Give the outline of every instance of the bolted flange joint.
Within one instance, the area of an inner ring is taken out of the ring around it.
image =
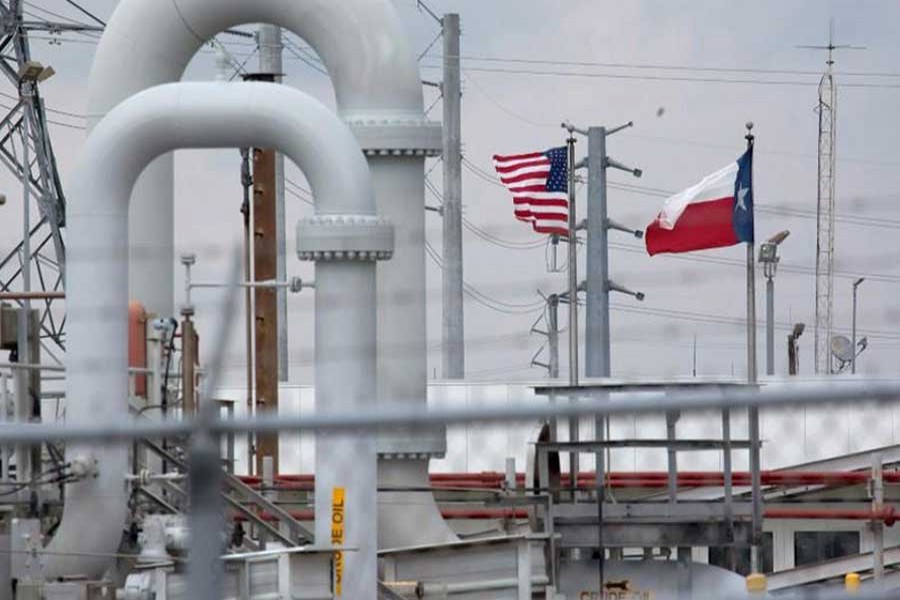
[[[442,148],[442,131],[440,123],[419,119],[393,118],[354,119],[347,122],[367,157],[382,156],[431,157],[440,156]]]
[[[297,223],[297,252],[300,260],[318,261],[325,260],[359,260],[364,261],[387,260],[391,258],[394,250],[394,234],[393,225],[386,219],[372,215],[326,214],[303,218]]]

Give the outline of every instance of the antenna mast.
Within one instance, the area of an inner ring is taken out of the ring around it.
[[[799,46],[803,48],[827,51],[826,69],[819,83],[817,112],[819,121],[818,140],[817,234],[816,274],[815,355],[815,373],[820,374],[831,374],[831,341],[833,324],[833,277],[834,247],[835,169],[837,90],[833,74],[833,51],[839,49],[863,49],[863,47],[834,44],[833,21],[829,27],[828,45],[822,46]]]

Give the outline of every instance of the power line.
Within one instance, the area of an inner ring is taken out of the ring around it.
[[[487,242],[503,248],[515,250],[526,250],[540,248],[547,244],[547,239],[542,239],[526,242],[520,242],[508,240],[498,237],[472,223],[469,219],[463,216],[462,221],[464,227],[483,240]],[[425,184],[427,190],[442,204],[443,198],[433,182],[426,175]]]
[[[483,67],[467,67],[466,71],[497,74],[586,78],[645,81],[657,81],[699,83],[759,85],[772,86],[808,87],[818,87],[816,82],[781,80],[755,79],[740,79],[720,77],[693,77],[654,75],[639,75],[615,73],[578,72],[554,70],[518,69]],[[900,89],[900,84],[862,83],[848,83],[841,86],[845,88],[892,89]],[[439,69],[437,65],[423,65],[422,68],[431,69]]]
[[[103,27],[107,26],[105,22],[84,8],[79,4],[73,0],[66,0],[66,2],[75,8],[84,15],[89,17]]]
[[[580,67],[595,67],[625,69],[700,72],[783,75],[820,77],[822,72],[803,70],[733,67],[709,67],[693,65],[681,65],[642,63],[579,61],[513,58],[460,55],[461,60],[477,62],[527,64]],[[860,77],[900,78],[900,72],[848,72],[835,73],[843,76]],[[434,55],[427,58],[439,58]]]
[[[746,262],[741,260],[709,256],[698,256],[674,254],[664,254],[665,259],[692,262],[713,264],[746,268]],[[894,275],[874,273],[837,271],[833,274],[839,278],[853,280],[863,277],[875,281],[890,283],[900,283],[900,275]],[[797,274],[815,275],[814,269],[795,264],[780,262],[778,267],[780,271]],[[609,247],[626,252],[645,255],[647,250],[643,247],[614,242],[610,242]]]
[[[328,76],[327,70],[315,62],[312,56],[308,56],[306,51],[293,42],[291,38],[285,35],[282,38],[284,42],[284,46],[291,54],[318,73],[323,75]]]
[[[545,302],[542,300],[529,304],[514,304],[498,300],[481,292],[476,288],[464,281],[464,293],[480,304],[488,308],[497,312],[514,315],[529,314],[533,314],[544,309]],[[440,255],[426,239],[425,244],[426,252],[435,264],[442,269],[444,268],[443,261]]]
[[[891,229],[900,229],[900,220],[868,217],[844,214],[836,214],[834,220],[850,224],[868,227]],[[755,207],[760,213],[809,219],[816,219],[816,214],[814,210],[782,206],[778,206],[761,203],[756,203]],[[632,184],[610,182],[609,186],[614,189],[644,195],[666,198],[676,193],[675,191]]]

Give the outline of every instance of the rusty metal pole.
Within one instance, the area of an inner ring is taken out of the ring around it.
[[[276,280],[278,275],[277,269],[278,243],[276,197],[276,152],[271,149],[253,149],[253,213],[254,275],[256,281]],[[254,292],[255,298],[255,327],[256,369],[255,373],[257,406],[259,411],[277,413],[278,409],[278,299],[277,290],[273,288],[256,288]],[[271,457],[274,475],[279,473],[278,433],[260,433],[257,438],[256,466],[258,474],[263,472],[263,462],[266,457]]]

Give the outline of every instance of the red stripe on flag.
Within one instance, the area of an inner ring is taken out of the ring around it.
[[[534,231],[541,234],[553,235],[568,236],[568,230],[567,228],[548,226],[544,226],[535,224],[533,227]]]
[[[645,239],[648,254],[653,255],[661,253],[678,253],[729,246],[739,243],[733,225],[734,197],[728,197],[711,201],[689,204],[679,218],[673,229],[666,229],[660,226],[658,219],[651,223],[646,230]]]
[[[532,211],[532,214],[537,218],[541,220],[568,222],[568,216],[566,215],[555,213],[548,213],[536,212]]]
[[[541,199],[522,196],[517,196],[513,198],[515,204],[528,204],[536,206],[557,206],[567,208],[568,206],[568,201],[561,199]]]
[[[524,168],[529,168],[541,166],[549,166],[550,164],[546,158],[524,161],[513,165],[505,166],[499,164],[495,164],[495,170],[499,173],[507,173],[517,171]]]
[[[532,158],[543,157],[545,153],[541,152],[534,152],[530,153],[527,153],[511,155],[494,155],[492,160],[499,162],[515,160],[519,160]]]
[[[509,187],[509,191],[513,193],[515,197],[516,196],[520,196],[520,197],[524,194],[537,192],[538,193],[549,193],[547,190],[545,185],[531,185],[527,186]],[[559,193],[564,194],[563,191]]]
[[[538,180],[546,180],[550,171],[549,166],[547,169],[540,171],[534,171],[513,176],[500,178],[503,183],[508,186],[513,185],[519,182]],[[540,186],[546,189],[545,185]]]

